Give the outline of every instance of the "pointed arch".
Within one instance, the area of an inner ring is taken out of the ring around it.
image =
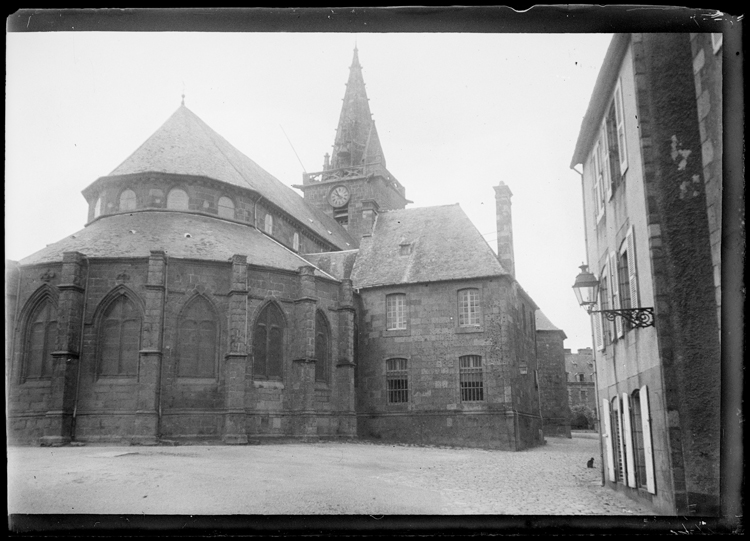
[[[144,308],[141,299],[129,288],[123,285],[118,285],[105,296],[99,304],[94,315],[94,321],[97,331],[97,376],[133,377],[137,376],[142,325]]]
[[[31,379],[50,379],[52,372],[52,358],[51,353],[57,348],[58,326],[58,294],[56,289],[44,283],[29,297],[19,315],[22,368],[20,372],[22,382]]]
[[[283,311],[276,301],[270,300],[260,307],[254,322],[252,336],[253,370],[254,378],[270,378],[281,379],[283,375],[285,335],[287,327],[287,322]]]
[[[178,317],[175,351],[177,355],[178,376],[189,378],[215,378],[217,373],[220,327],[218,312],[211,300],[201,293],[195,293],[184,305]]]
[[[330,324],[323,311],[318,309],[315,315],[315,356],[316,360],[315,367],[315,380],[328,383],[330,376],[330,344],[331,340],[330,335]]]

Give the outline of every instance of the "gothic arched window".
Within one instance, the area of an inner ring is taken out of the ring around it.
[[[108,307],[102,319],[100,330],[100,347],[99,374],[103,376],[135,376],[137,372],[140,345],[141,323],[141,314],[135,304],[126,296],[122,295]]]
[[[48,299],[38,304],[32,313],[27,327],[26,336],[24,362],[24,378],[29,379],[40,379],[49,378],[52,373],[52,361],[51,352],[56,348],[57,328],[57,310]]]
[[[205,298],[198,296],[189,302],[180,316],[178,326],[178,341],[177,345],[178,357],[178,377],[213,378],[216,372],[217,338],[218,330],[217,319],[214,309]]]
[[[167,208],[175,210],[188,210],[189,204],[189,199],[188,195],[184,190],[180,189],[173,189],[168,193],[167,200]]]
[[[119,202],[119,210],[123,211],[136,210],[136,195],[134,191],[129,189],[125,189],[120,195]]]
[[[276,378],[281,378],[282,372],[284,344],[283,340],[284,326],[284,318],[278,306],[271,303],[262,310],[255,324],[253,335],[253,371],[255,377]]]
[[[265,214],[264,225],[264,229],[267,234],[272,235],[273,233],[273,216],[269,214]]]
[[[315,359],[316,357],[315,373],[316,381],[328,382],[329,377],[329,352],[330,336],[328,324],[325,318],[321,312],[317,310],[315,321]]]

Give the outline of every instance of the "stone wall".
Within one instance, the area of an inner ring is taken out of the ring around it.
[[[531,309],[531,303],[519,294],[514,281],[504,278],[447,282],[376,288],[360,291],[361,300],[357,411],[359,437],[436,444],[478,446],[516,450],[540,444],[539,396],[535,383],[536,362],[533,325],[521,320],[521,303],[527,303],[527,314]],[[479,355],[482,360],[483,395],[480,401],[462,400],[459,358],[466,355]],[[385,361],[395,358],[406,359],[408,379],[408,400],[389,404]],[[459,327],[457,307],[458,291],[465,288],[478,288],[481,296],[481,323],[475,327]],[[386,296],[393,293],[406,293],[407,328],[403,330],[386,330]]]
[[[252,191],[212,180],[193,177],[184,178],[177,175],[159,174],[152,174],[148,176],[134,175],[129,183],[121,177],[115,177],[101,181],[100,190],[94,194],[90,195],[88,221],[94,220],[94,210],[97,203],[97,198],[101,196],[101,215],[123,212],[119,207],[119,195],[126,189],[134,190],[136,197],[136,210],[149,209],[166,209],[167,196],[170,190],[178,188],[187,192],[189,198],[188,211],[216,217],[219,213],[218,202],[222,196],[231,198],[235,207],[233,220],[254,225],[260,230],[264,232],[265,216],[269,213],[273,218],[273,238],[292,250],[294,232],[299,234],[299,253],[313,253],[330,251],[336,248],[332,244],[309,229],[307,224],[290,216],[267,200]]]
[[[21,310],[13,329],[15,335],[9,371],[9,435],[11,442],[60,444],[71,440],[152,443],[160,438],[196,440],[205,439],[241,443],[257,437],[350,437],[355,435],[353,373],[354,308],[350,281],[340,283],[314,276],[313,267],[302,267],[299,272],[272,271],[248,266],[243,255],[226,262],[169,259],[164,252],[153,252],[149,259],[85,259],[81,254],[70,254],[70,262],[20,268],[18,292]],[[108,376],[100,374],[102,318],[107,307],[124,296],[133,303],[140,317],[138,373]],[[213,374],[189,378],[180,373],[178,322],[186,306],[197,299],[207,304],[216,321],[216,356]],[[40,301],[50,300],[58,309],[58,334],[53,373],[43,378],[24,378],[24,351],[29,316]],[[285,317],[282,376],[271,379],[253,374],[252,344],[254,324],[260,310],[273,302]],[[329,330],[327,359],[315,359],[314,314],[321,313]],[[327,363],[328,379],[315,381],[315,363]]]
[[[571,437],[570,428],[570,415],[565,366],[565,358],[563,344],[565,334],[560,331],[547,331],[537,330],[536,335],[540,393],[544,432],[546,436],[554,436]]]
[[[722,165],[723,161],[722,82],[722,45],[718,45],[717,36],[707,33],[690,33],[701,148],[701,152],[710,239],[718,323],[721,329],[721,257],[722,223]]]

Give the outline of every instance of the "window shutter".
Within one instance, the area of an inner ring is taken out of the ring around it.
[[[638,283],[637,276],[636,255],[634,243],[634,229],[631,225],[626,236],[626,244],[628,256],[628,274],[629,282],[631,307],[639,307],[638,294]]]
[[[601,217],[603,209],[602,200],[603,196],[602,191],[603,188],[602,183],[601,168],[602,170],[601,155],[600,156],[601,149],[600,142],[596,142],[593,153],[594,157],[594,171],[595,179],[594,183],[595,191],[595,200],[596,218]]]
[[[609,201],[612,196],[612,184],[610,176],[610,159],[609,148],[606,125],[606,115],[605,120],[602,125],[600,132],[602,158],[602,165],[603,173],[602,177],[604,185],[604,190],[606,194],[605,201]]]
[[[602,417],[604,421],[605,434],[604,435],[606,447],[608,475],[610,481],[615,482],[616,480],[615,473],[614,460],[610,416],[610,405],[607,398],[602,398]]]
[[[618,258],[616,252],[611,252],[609,258],[609,273],[611,309],[620,309],[619,285],[618,268]],[[623,334],[622,320],[619,316],[615,316],[614,320],[615,336],[621,338]]]
[[[636,488],[635,469],[635,461],[632,429],[631,425],[630,402],[628,393],[623,393],[622,397],[623,409],[623,420],[625,435],[624,443],[626,454],[627,476],[627,485]]]
[[[647,489],[649,493],[656,494],[653,451],[651,435],[651,421],[647,386],[644,385],[639,392],[643,433],[644,453],[645,453]]]
[[[624,112],[622,90],[621,83],[619,79],[615,91],[615,104],[616,114],[617,132],[620,162],[620,171],[621,175],[624,175],[628,167],[627,150],[625,132]]]
[[[593,320],[594,334],[596,349],[600,351],[604,350],[604,345],[602,325],[601,314],[593,314]],[[597,305],[597,309],[601,309],[599,303]]]

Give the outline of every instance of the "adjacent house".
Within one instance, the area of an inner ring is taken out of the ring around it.
[[[591,316],[607,485],[668,514],[717,514],[719,510],[720,417],[721,383],[719,319],[720,291],[721,111],[721,38],[713,34],[615,34],[608,50],[581,128],[570,167],[582,167],[583,199],[588,266],[599,282],[596,310]]]

